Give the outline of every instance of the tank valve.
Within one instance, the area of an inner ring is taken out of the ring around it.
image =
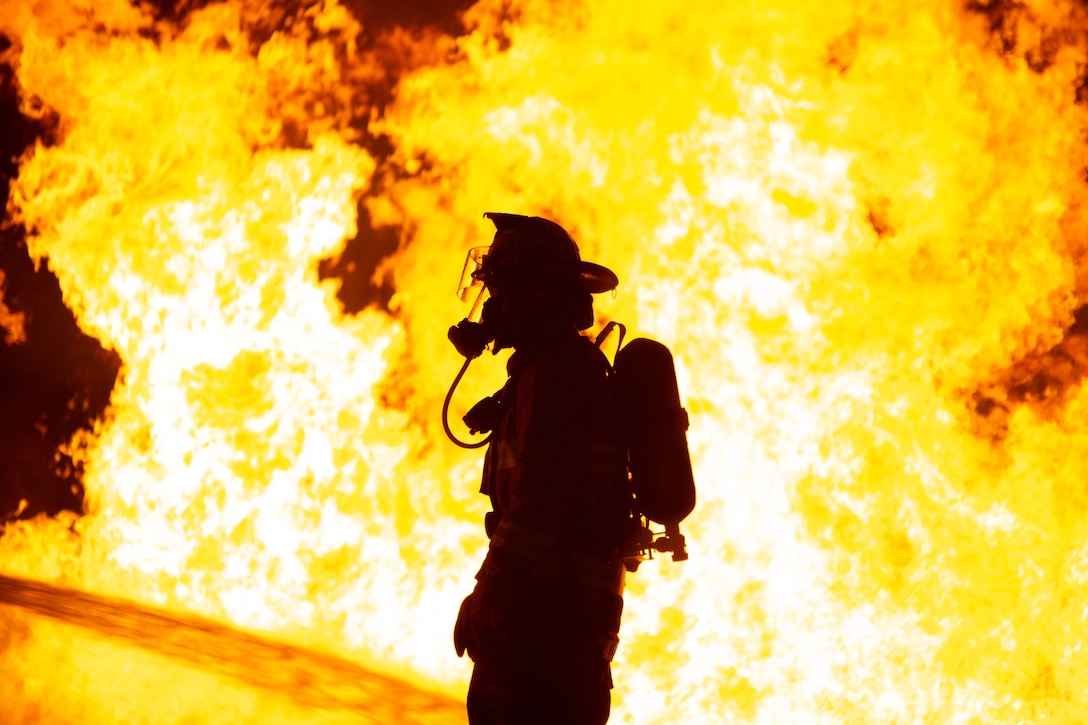
[[[685,537],[680,533],[678,524],[666,524],[665,535],[656,539],[653,543],[653,548],[659,552],[668,552],[672,554],[672,560],[675,562],[686,561],[688,557]]]

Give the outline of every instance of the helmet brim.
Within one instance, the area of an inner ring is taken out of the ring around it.
[[[593,294],[599,294],[616,289],[619,282],[617,275],[609,269],[601,265],[584,261],[543,265],[536,268],[537,273],[547,271],[568,273],[573,272],[579,274],[586,290]],[[502,277],[506,274],[512,274],[518,268],[514,265],[498,265],[488,269],[480,269],[471,273],[472,278],[483,281],[486,285],[488,278],[493,277]]]
[[[587,291],[594,294],[599,294],[616,289],[619,282],[617,275],[609,269],[601,265],[589,262],[581,261],[578,270],[582,277],[583,283]]]

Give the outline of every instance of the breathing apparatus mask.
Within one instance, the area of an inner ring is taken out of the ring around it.
[[[534,302],[541,305],[566,305],[577,328],[586,329],[593,325],[592,294],[613,290],[619,284],[616,275],[605,267],[581,260],[576,243],[560,225],[543,218],[501,213],[485,213],[486,217],[496,225],[496,234],[492,245],[472,248],[468,252],[456,293],[463,303],[471,303],[469,314],[449,330],[448,338],[466,360],[452,384],[443,407],[443,425],[448,437],[458,446],[476,448],[487,444],[491,436],[477,443],[466,443],[453,436],[448,424],[448,409],[453,393],[470,363],[490,345],[493,353],[515,345],[520,326],[526,323],[528,305],[524,305],[527,290],[536,289],[540,298]],[[477,417],[471,410],[464,420],[473,433],[485,430],[474,426]]]
[[[448,338],[460,354],[470,360],[480,355],[486,347],[501,335],[504,320],[501,303],[490,296],[490,291],[484,280],[484,263],[491,248],[487,246],[471,248],[467,255],[458,288],[457,295],[462,302],[471,303],[470,311],[461,322],[449,329]],[[493,352],[497,353],[501,348],[493,347]]]

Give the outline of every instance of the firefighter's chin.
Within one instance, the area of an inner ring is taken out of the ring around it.
[[[513,330],[507,329],[502,329],[497,331],[494,339],[491,345],[492,354],[497,354],[500,350],[508,348],[516,348],[519,344],[517,336]]]

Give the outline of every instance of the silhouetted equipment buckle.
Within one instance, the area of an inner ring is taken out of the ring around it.
[[[688,555],[686,551],[686,542],[685,538],[679,531],[678,523],[666,524],[664,535],[654,540],[653,545],[654,550],[661,552],[667,552],[672,554],[673,561],[684,561],[688,559]]]
[[[673,562],[685,561],[688,559],[685,537],[680,533],[677,523],[666,524],[664,532],[655,532],[650,528],[648,520],[643,517],[630,519],[631,530],[622,553],[622,562],[628,572],[636,572],[641,562],[648,559],[652,560],[654,551],[661,553],[671,553]]]

